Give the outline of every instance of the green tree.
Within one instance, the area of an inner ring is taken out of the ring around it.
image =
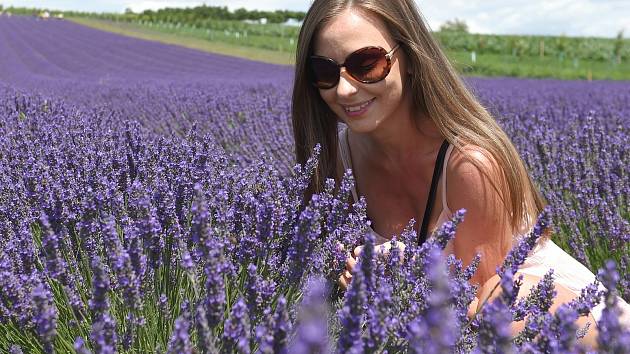
[[[464,33],[468,33],[468,26],[464,20],[461,20],[456,18],[453,20],[449,20],[440,26],[439,30],[442,31],[460,32]]]
[[[618,32],[618,33],[615,40],[614,47],[614,53],[616,60],[617,64],[621,64],[621,55],[623,47],[623,35],[624,31],[623,29]]]

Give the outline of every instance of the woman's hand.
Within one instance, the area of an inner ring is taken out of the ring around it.
[[[353,250],[352,254],[348,254],[346,261],[346,265],[345,269],[338,279],[339,284],[343,290],[346,290],[352,278],[352,274],[355,266],[359,257],[364,246],[358,246]],[[374,250],[375,254],[380,256],[387,257],[392,247],[392,243],[389,241],[382,244],[374,246]],[[395,241],[396,246],[399,250],[400,260],[402,263],[404,256],[405,244],[399,241]]]

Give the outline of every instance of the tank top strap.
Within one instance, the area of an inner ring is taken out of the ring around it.
[[[344,127],[343,129],[339,130],[338,135],[339,146],[339,150],[341,157],[342,163],[345,170],[351,169],[354,174],[352,167],[351,155],[349,151],[348,134],[348,128]],[[351,191],[355,202],[359,201],[356,189],[356,188],[353,184]]]
[[[443,171],[443,167],[445,156],[449,146],[449,142],[445,139],[440,147],[436,160],[433,172],[429,193],[426,204],[425,211],[422,222],[420,231],[418,235],[418,245],[420,245],[426,241],[428,234],[428,230],[429,220],[431,215],[440,178]]]

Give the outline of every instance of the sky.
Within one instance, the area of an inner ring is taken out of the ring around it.
[[[443,22],[457,18],[463,20],[468,24],[470,32],[477,33],[551,35],[615,37],[620,30],[624,30],[625,37],[630,37],[630,0],[426,0],[416,0],[422,13],[432,29],[437,30]],[[191,7],[205,4],[211,6],[227,6],[231,10],[242,7],[247,9],[270,10],[281,9],[303,11],[308,9],[311,0],[224,0],[204,1],[182,0],[7,0],[0,0],[0,4],[6,7],[14,6],[98,12],[123,12],[127,7],[138,13],[146,9],[157,9],[167,7]]]

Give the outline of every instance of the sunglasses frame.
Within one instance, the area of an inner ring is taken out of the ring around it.
[[[336,66],[338,73],[337,78],[335,82],[332,86],[328,87],[321,87],[316,84],[316,82],[312,82],[312,85],[320,89],[329,89],[334,87],[338,85],[341,75],[341,68],[346,66],[346,72],[354,79],[362,83],[368,84],[375,83],[379,82],[385,79],[389,73],[391,69],[392,59],[394,52],[401,46],[398,42],[393,48],[389,51],[379,46],[368,46],[360,48],[354,51],[347,56],[342,64],[337,63],[334,59],[328,57],[315,55],[310,56],[310,59],[322,59],[328,61]],[[380,78],[377,80],[362,80],[354,76],[351,71],[347,71],[346,63],[350,57],[361,51],[367,50],[370,49],[377,49],[381,51],[385,52],[385,58],[387,62],[385,69],[385,73],[382,78]]]

